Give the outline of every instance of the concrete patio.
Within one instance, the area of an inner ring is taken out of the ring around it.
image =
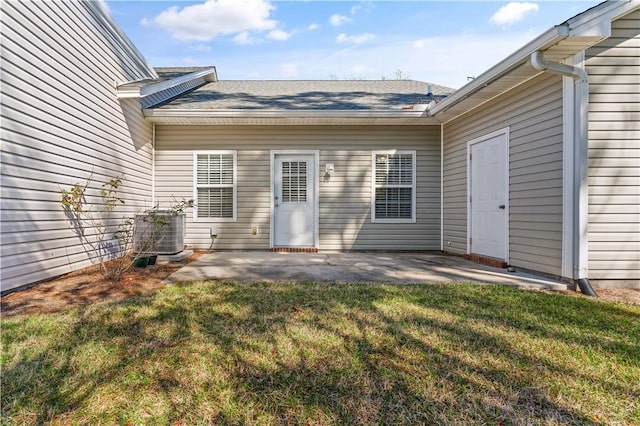
[[[327,252],[317,253],[278,253],[261,251],[240,252],[239,251],[209,253],[192,262],[168,277],[166,282],[179,282],[214,279],[224,281],[308,281],[328,283],[388,283],[401,284],[463,282],[494,283],[528,289],[540,289],[567,290],[567,284],[549,278],[518,271],[510,273],[506,270],[474,263],[456,256],[426,253]]]

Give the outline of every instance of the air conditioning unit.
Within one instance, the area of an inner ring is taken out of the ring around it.
[[[170,211],[157,210],[140,215],[135,215],[133,241],[133,248],[135,252],[145,252],[157,254],[174,254],[182,251],[184,247],[184,240],[186,221],[186,214],[176,214]]]

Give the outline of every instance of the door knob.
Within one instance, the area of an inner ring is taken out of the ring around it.
[[[506,207],[504,204],[502,205],[497,206],[500,208],[498,209],[504,210]]]

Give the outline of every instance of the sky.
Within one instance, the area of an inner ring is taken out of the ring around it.
[[[554,1],[518,2],[496,1],[323,1],[223,0],[171,1],[107,1],[106,5],[115,20],[152,66],[216,66],[219,80],[264,80],[387,79],[410,78],[457,89],[548,29],[597,4],[601,1]]]

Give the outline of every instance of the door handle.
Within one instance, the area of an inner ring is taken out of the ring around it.
[[[502,210],[503,210],[507,207],[503,204],[501,205],[499,205],[498,208]]]

